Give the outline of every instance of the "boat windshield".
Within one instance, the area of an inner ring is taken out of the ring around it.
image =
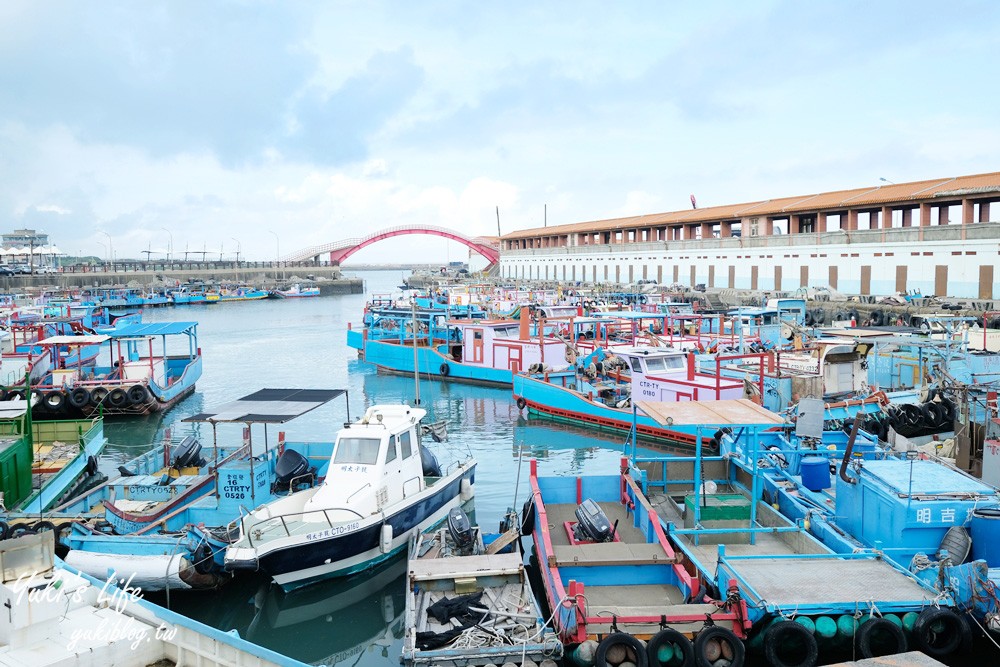
[[[647,358],[646,362],[649,371],[681,369],[685,367],[685,360],[681,355],[674,356],[658,357]]]
[[[376,463],[381,440],[369,438],[342,438],[338,441],[334,458],[334,463],[343,463],[372,465]]]

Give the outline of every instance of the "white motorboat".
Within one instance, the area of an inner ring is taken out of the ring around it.
[[[456,461],[442,471],[432,453],[420,443],[421,423],[426,411],[404,405],[379,405],[370,407],[360,421],[347,425],[338,433],[326,479],[320,486],[267,503],[241,519],[238,538],[226,549],[225,566],[231,570],[260,570],[271,576],[282,588],[292,589],[326,577],[345,576],[371,567],[402,551],[413,531],[423,531],[443,521],[451,508],[473,497],[476,460]]]

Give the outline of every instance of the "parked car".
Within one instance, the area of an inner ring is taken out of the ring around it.
[[[0,276],[11,276],[15,274],[14,268],[8,265],[4,264],[5,265],[0,265]]]
[[[35,268],[35,274],[58,274],[60,270],[56,267],[50,266],[41,266]]]
[[[18,264],[13,266],[15,273],[24,274],[31,274],[31,267],[26,264]]]

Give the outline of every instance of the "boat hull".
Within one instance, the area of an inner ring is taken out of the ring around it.
[[[349,575],[372,567],[397,555],[406,547],[408,539],[413,530],[423,531],[443,521],[449,510],[474,494],[475,463],[460,467],[456,472],[429,488],[433,493],[421,492],[389,516],[376,515],[299,536],[288,537],[259,545],[256,549],[248,548],[231,549],[226,558],[226,566],[230,569],[261,569],[286,591],[326,578]],[[392,540],[387,550],[380,543],[383,525],[392,526]],[[468,480],[468,490],[463,494],[463,483]]]

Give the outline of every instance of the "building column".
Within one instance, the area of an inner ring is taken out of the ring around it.
[[[990,201],[984,200],[979,202],[979,211],[978,222],[983,223],[990,221]]]
[[[719,229],[720,238],[730,238],[732,235],[732,222],[728,221],[720,221],[720,231]]]
[[[913,223],[913,208],[902,208],[901,226],[905,228],[906,227],[911,227]]]
[[[858,227],[858,209],[849,209],[846,215],[846,219],[842,225],[842,229],[849,231],[855,231]]]
[[[893,220],[893,209],[888,206],[883,206],[880,214],[881,218],[881,222],[880,227],[883,229],[888,229],[892,228]]]
[[[816,220],[816,233],[825,233],[827,230],[827,222],[828,214],[824,212],[818,212]]]
[[[961,221],[963,225],[975,223],[974,213],[975,205],[973,201],[967,198],[962,200],[962,219]]]
[[[701,237],[703,240],[713,238],[712,224],[708,222],[701,223]]]
[[[789,218],[788,235],[799,234],[801,227],[801,216],[797,215],[790,215]]]
[[[919,227],[926,227],[930,225],[931,215],[931,204],[927,203],[921,203],[919,207],[920,216]]]

